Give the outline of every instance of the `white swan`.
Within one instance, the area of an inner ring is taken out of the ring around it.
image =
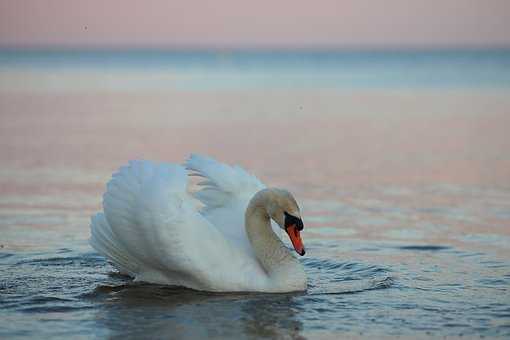
[[[92,217],[90,244],[101,254],[110,260],[119,271],[132,277],[137,281],[180,286],[207,291],[240,291],[285,292],[307,290],[306,276],[302,266],[271,228],[271,219],[287,232],[297,253],[304,256],[305,251],[300,236],[303,226],[298,205],[292,195],[286,190],[266,187],[256,178],[237,166],[229,166],[203,156],[192,155],[183,166],[164,163],[158,164],[148,161],[132,161],[115,173],[107,185],[107,190],[103,197],[103,211]],[[201,190],[189,194],[186,167],[190,174],[202,177]],[[199,210],[197,203],[203,205]]]

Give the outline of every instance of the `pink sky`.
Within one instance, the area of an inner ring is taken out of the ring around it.
[[[510,1],[506,0],[323,0],[316,1],[282,0],[184,0],[180,1],[158,0],[149,1],[115,0],[0,0],[0,46],[61,46],[82,47],[93,46],[116,47],[285,47],[356,47],[485,46],[510,46]]]

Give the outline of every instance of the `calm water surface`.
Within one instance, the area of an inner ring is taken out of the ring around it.
[[[264,62],[279,70],[287,61],[255,58],[237,61],[251,67],[250,87],[237,90],[229,83],[221,83],[215,91],[191,74],[190,83],[178,83],[188,74],[179,68],[183,55],[168,64],[181,72],[175,81],[185,88],[147,87],[157,70],[168,70],[167,64],[154,66],[145,72],[125,55],[122,68],[112,71],[128,83],[120,86],[114,81],[105,89],[102,56],[83,56],[78,62],[80,70],[73,73],[69,55],[60,60],[30,56],[17,63],[3,54],[0,97],[0,338],[24,338],[256,338],[421,337],[510,337],[510,103],[508,57],[500,55],[478,59],[470,55],[453,57],[382,56],[361,59],[374,70],[384,70],[389,63],[401,79],[399,86],[363,83],[354,91],[345,91],[346,77],[323,83],[323,88],[291,86],[293,71],[305,80],[314,56],[292,57],[294,70],[277,73],[279,85],[267,89],[254,83],[253,74],[263,74]],[[309,276],[309,291],[297,294],[214,294],[177,288],[133,283],[117,272],[87,244],[89,216],[100,209],[103,187],[112,172],[129,159],[141,158],[179,162],[190,152],[206,153],[226,162],[241,164],[270,185],[288,187],[299,200],[304,217],[307,254],[301,260]],[[463,70],[475,70],[464,77],[451,73],[440,88],[416,87],[406,72],[422,58],[429,69],[438,69],[449,63]],[[344,74],[338,65],[347,65],[348,75],[362,78],[352,55],[338,61],[330,54],[317,59],[323,73],[325,59],[338,75]],[[238,83],[245,69],[220,75]],[[195,58],[194,63],[209,65],[211,57]],[[483,90],[472,86],[483,75]],[[83,63],[92,71],[83,78]],[[85,79],[86,86],[75,85],[76,79]],[[8,81],[24,79],[24,85]],[[30,71],[18,66],[32,64]]]

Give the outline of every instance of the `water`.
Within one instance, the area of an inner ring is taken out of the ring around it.
[[[332,51],[313,52],[273,52],[241,51],[232,53],[224,52],[200,52],[180,51],[174,52],[151,50],[117,52],[113,51],[36,51],[29,53],[14,50],[0,52],[0,64],[5,73],[2,87],[11,90],[34,90],[32,76],[19,70],[46,71],[43,78],[38,78],[37,90],[81,91],[106,90],[138,91],[145,89],[156,91],[165,89],[213,91],[239,89],[252,90],[261,88],[314,90],[328,88],[343,89],[390,88],[394,89],[411,88],[434,88],[447,89],[453,87],[476,88],[510,88],[510,50],[434,51],[425,52],[415,51],[338,52]],[[65,78],[73,78],[73,87],[66,86],[70,82],[58,81]],[[91,74],[102,81],[90,83]],[[140,72],[146,76],[140,78]]]
[[[37,52],[26,54],[1,52],[0,58],[0,338],[70,338],[112,337],[189,338],[329,338],[343,336],[367,338],[388,337],[510,337],[510,117],[510,59],[506,51],[414,53],[239,54],[140,52],[109,53],[91,52]],[[242,164],[268,184],[289,188],[299,200],[306,225],[303,237],[308,253],[301,260],[309,276],[309,291],[296,294],[214,294],[171,287],[137,284],[119,274],[87,245],[89,216],[99,210],[105,183],[116,168],[133,157],[181,162],[189,152],[200,152],[228,162]]]

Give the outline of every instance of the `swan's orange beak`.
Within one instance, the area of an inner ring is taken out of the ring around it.
[[[305,249],[302,240],[300,236],[300,232],[295,224],[293,224],[286,227],[285,230],[289,236],[290,239],[296,252],[301,256],[305,255]]]

